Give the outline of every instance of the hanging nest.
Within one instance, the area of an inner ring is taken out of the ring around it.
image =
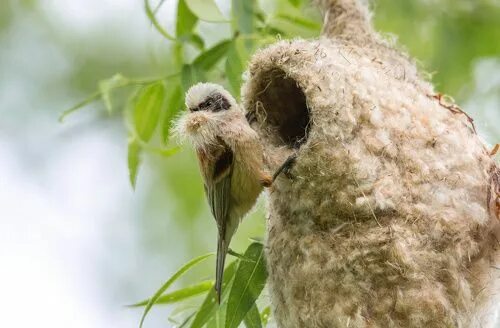
[[[269,195],[268,248],[267,254],[272,302],[278,327],[295,328],[346,327],[487,327],[492,324],[500,290],[499,281],[500,243],[500,222],[493,211],[498,203],[498,169],[467,115],[446,109],[431,84],[422,78],[412,60],[373,31],[367,9],[354,0],[326,0],[318,2],[325,14],[324,34],[317,40],[281,41],[255,54],[249,66],[249,76],[242,90],[244,107],[255,119],[251,126],[262,136],[268,168],[274,171],[290,154],[297,154],[297,159],[289,174],[280,176]]]

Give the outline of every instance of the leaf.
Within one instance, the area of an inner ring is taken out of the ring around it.
[[[262,328],[262,324],[260,314],[257,305],[254,303],[253,305],[247,313],[243,321],[246,327],[247,328]]]
[[[109,113],[112,113],[111,90],[112,91],[117,88],[124,86],[130,81],[121,74],[116,74],[108,79],[103,80],[99,82],[98,86],[104,103],[106,108]]]
[[[128,146],[128,153],[127,158],[129,174],[129,180],[133,189],[135,189],[138,172],[141,160],[140,155],[142,150],[140,145],[136,139],[130,139]]]
[[[151,22],[157,31],[168,40],[175,41],[175,38],[163,28],[156,18],[155,13],[151,7],[149,0],[144,0],[144,4],[146,13]]]
[[[191,268],[202,261],[211,256],[215,254],[211,253],[209,254],[203,255],[191,260],[178,270],[171,278],[167,280],[153,296],[149,301],[144,310],[143,314],[141,318],[139,327],[141,328],[147,315],[153,306],[164,292],[181,276]]]
[[[242,34],[253,34],[255,27],[255,22],[256,14],[258,11],[257,9],[258,1],[232,0],[232,17],[233,15],[232,23],[233,31]],[[248,50],[252,50],[252,40],[250,39],[245,40],[245,45]]]
[[[173,118],[179,110],[182,105],[182,89],[179,83],[169,89],[166,99],[165,113],[162,124],[162,139],[165,144],[168,142],[170,135],[170,129],[172,125],[172,120]]]
[[[224,22],[228,20],[222,15],[220,10],[214,0],[185,0],[187,5],[193,14],[201,20],[211,22]]]
[[[203,72],[196,66],[194,65],[184,64],[181,70],[181,82],[183,89],[184,93],[185,92],[193,85],[198,82],[205,81]]]
[[[245,261],[241,261],[237,270],[229,297],[228,302],[227,314],[225,325],[226,328],[237,328],[257,299],[262,291],[266,282],[267,274],[264,256],[263,245],[259,243],[252,243],[247,249],[244,256],[256,262]]]
[[[242,75],[244,68],[237,48],[236,41],[232,41],[230,45],[227,53],[227,57],[225,65],[225,71],[228,81],[233,93],[238,96],[240,92],[240,88],[242,81]]]
[[[270,306],[268,306],[261,312],[260,317],[261,315],[261,321],[264,326],[267,326],[267,324],[269,320],[271,314],[271,310]]]
[[[206,51],[202,53],[193,61],[193,65],[194,65],[202,70],[207,71],[211,69],[227,52],[232,41],[226,40],[217,44],[211,48]]]
[[[165,87],[162,81],[156,83],[150,84],[142,88],[137,96],[134,106],[134,112],[133,114],[135,130],[139,136],[143,141],[148,142],[151,138],[158,123],[158,121],[165,98]]]
[[[321,24],[311,20],[305,19],[297,15],[282,14],[278,14],[270,19],[268,26],[273,29],[284,31],[286,35],[292,36],[311,37],[317,36],[321,28]]]
[[[214,284],[214,280],[207,280],[175,291],[167,294],[162,295],[154,304],[167,304],[176,303],[184,300],[198,295],[208,291],[212,288]],[[146,299],[148,300],[141,301],[128,306],[130,307],[136,307],[145,306],[149,303],[150,299]]]
[[[216,293],[213,288],[207,295],[196,315],[190,327],[193,328],[201,328],[213,317],[217,310],[219,306],[216,300]],[[229,287],[235,273],[237,264],[240,261],[234,261],[225,268],[222,286],[223,294],[221,299],[223,304],[230,291]]]
[[[189,8],[186,4],[185,0],[179,0],[177,9],[176,30],[176,36],[179,38],[186,35],[191,35],[194,27],[197,23],[198,19]]]
[[[184,37],[182,38],[186,41],[187,41],[197,48],[199,50],[203,50],[205,46],[204,41],[198,34],[194,34],[194,33]]]
[[[318,22],[304,18],[300,16],[293,16],[288,14],[278,13],[277,16],[290,22],[306,29],[310,29],[315,31],[319,31],[321,28],[321,24]]]
[[[302,2],[301,0],[289,0],[290,4],[291,4],[295,7],[297,8],[301,6]]]
[[[61,124],[64,121],[67,116],[84,107],[93,102],[97,100],[101,97],[101,93],[100,92],[96,92],[90,95],[85,99],[66,110],[59,116],[58,120]]]

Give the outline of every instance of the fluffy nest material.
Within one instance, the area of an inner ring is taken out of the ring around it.
[[[372,31],[365,7],[349,0],[320,1],[325,14],[324,36],[317,40],[282,41],[254,55],[249,68],[249,78],[243,88],[244,108],[257,117],[252,126],[263,140],[268,168],[274,171],[292,152],[299,155],[288,177],[284,174],[278,179],[269,195],[268,246],[267,255],[272,303],[278,327],[288,328],[375,327],[492,327],[500,292],[500,222],[499,217],[500,171],[466,115],[442,101],[431,85],[420,77],[414,62]]]

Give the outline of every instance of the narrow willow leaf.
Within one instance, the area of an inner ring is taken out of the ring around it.
[[[178,112],[181,108],[183,99],[182,94],[182,88],[179,84],[169,86],[169,89],[167,93],[165,111],[163,118],[162,127],[162,140],[165,144],[169,142],[168,141],[170,136],[170,130],[172,125],[172,121],[174,117]]]
[[[174,41],[175,41],[175,38],[166,31],[156,18],[155,13],[150,4],[149,0],[144,0],[144,4],[146,13],[151,22],[157,31],[164,37],[169,40]]]
[[[298,16],[293,16],[288,14],[280,13],[277,16],[290,22],[300,26],[306,29],[310,29],[316,31],[320,31],[321,29],[321,23],[311,20]]]
[[[185,0],[179,0],[177,9],[176,30],[176,36],[179,38],[183,36],[192,34],[193,29],[196,24],[198,19],[189,8],[186,4]]]
[[[211,48],[202,53],[194,60],[193,64],[202,70],[207,71],[214,67],[217,63],[227,52],[231,44],[231,41],[226,40],[217,44]]]
[[[293,5],[293,6],[297,8],[301,6],[302,2],[301,0],[289,0],[289,3]]]
[[[240,88],[242,81],[242,75],[244,68],[243,64],[240,57],[237,46],[236,41],[231,43],[227,53],[227,57],[225,65],[225,72],[230,86],[233,93],[238,97],[240,92]]]
[[[134,106],[134,111],[133,116],[135,129],[141,140],[148,142],[151,138],[158,123],[158,121],[165,98],[165,87],[163,82],[157,82],[146,86],[142,88],[137,96]]]
[[[185,64],[182,68],[181,73],[181,83],[183,88],[183,92],[185,92],[194,84],[198,82],[204,81],[204,76],[203,72],[197,67],[198,66]]]
[[[201,20],[211,22],[223,22],[227,20],[222,14],[215,1],[213,0],[185,0],[187,5],[193,14],[197,16]]]
[[[261,321],[264,326],[266,326],[268,324],[271,313],[271,309],[270,306],[268,306],[261,312],[260,317],[261,315]]]
[[[199,50],[203,50],[205,46],[204,40],[197,34],[194,33],[183,37],[183,40],[189,42]]]
[[[199,295],[208,291],[212,288],[214,284],[214,280],[207,280],[172,292],[167,294],[165,294],[158,298],[155,304],[169,304],[176,303],[195,296]],[[145,306],[149,303],[149,299],[142,301],[128,306],[131,307],[138,307]]]
[[[249,34],[253,33],[254,29],[254,24],[255,14],[258,10],[257,9],[257,1],[252,1],[232,0],[232,14],[233,18],[232,22],[234,31],[240,32],[242,34]]]
[[[98,86],[102,96],[103,101],[108,112],[112,114],[112,108],[113,110],[111,99],[111,92],[115,89],[127,85],[130,81],[121,74],[116,74],[108,79],[103,80],[99,82]]]
[[[297,22],[292,16],[283,15],[281,16],[275,15],[277,16],[272,17],[268,23],[268,26],[279,31],[283,31],[284,35],[291,35],[305,37],[311,37],[315,36],[319,33],[320,29],[320,25],[317,25],[317,28],[312,26],[314,25],[312,21],[304,20],[299,18]]]
[[[68,109],[66,110],[59,116],[58,121],[62,123],[68,115],[69,115],[84,107],[102,97],[100,92],[95,92],[87,97],[87,98]]]
[[[235,276],[232,288],[228,300],[227,316],[225,323],[225,328],[237,328],[257,299],[262,291],[266,282],[267,276],[264,254],[263,245],[259,243],[252,243],[247,249],[244,255],[247,258],[251,259],[256,262],[246,261],[241,261]]]
[[[140,145],[136,139],[130,139],[128,146],[128,153],[127,158],[129,174],[129,180],[133,189],[135,189],[137,178],[139,168],[141,160],[140,156],[141,154],[141,149]]]
[[[256,17],[258,1],[252,1],[232,0],[232,25],[233,31],[242,34],[250,34],[254,32],[255,28],[255,21]],[[250,39],[245,40],[245,45],[249,51],[252,47],[252,40]]]
[[[197,313],[195,312],[194,312],[188,316],[178,327],[179,328],[187,327],[187,326],[190,321],[194,316]]]
[[[187,263],[182,267],[169,279],[164,283],[161,287],[153,296],[149,301],[144,310],[143,314],[141,318],[139,327],[141,328],[147,315],[152,307],[166,290],[181,276],[191,268],[202,261],[215,254],[212,253],[200,256],[192,260]]]
[[[243,321],[246,327],[247,328],[262,328],[262,324],[260,314],[257,305],[254,303],[253,305],[247,313]]]
[[[204,326],[214,315],[219,307],[217,303],[216,297],[216,293],[213,288],[207,295],[196,315],[190,327],[193,328],[200,328]],[[225,268],[222,286],[223,293],[222,298],[222,304],[226,300],[230,290],[230,285],[235,273],[238,261],[234,261]]]

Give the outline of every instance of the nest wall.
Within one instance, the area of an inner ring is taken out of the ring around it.
[[[255,114],[256,120],[252,125],[263,141],[268,169],[273,171],[291,154],[296,153],[298,157],[288,176],[281,174],[269,193],[267,255],[272,303],[278,327],[294,328],[321,327],[488,327],[494,321],[494,307],[498,305],[499,285],[500,230],[498,217],[490,210],[488,200],[491,196],[492,172],[499,170],[467,117],[439,100],[431,84],[421,78],[415,65],[408,57],[367,29],[362,38],[342,35],[338,29],[327,27],[328,35],[317,40],[282,41],[257,53],[251,61],[242,94],[245,110]]]

